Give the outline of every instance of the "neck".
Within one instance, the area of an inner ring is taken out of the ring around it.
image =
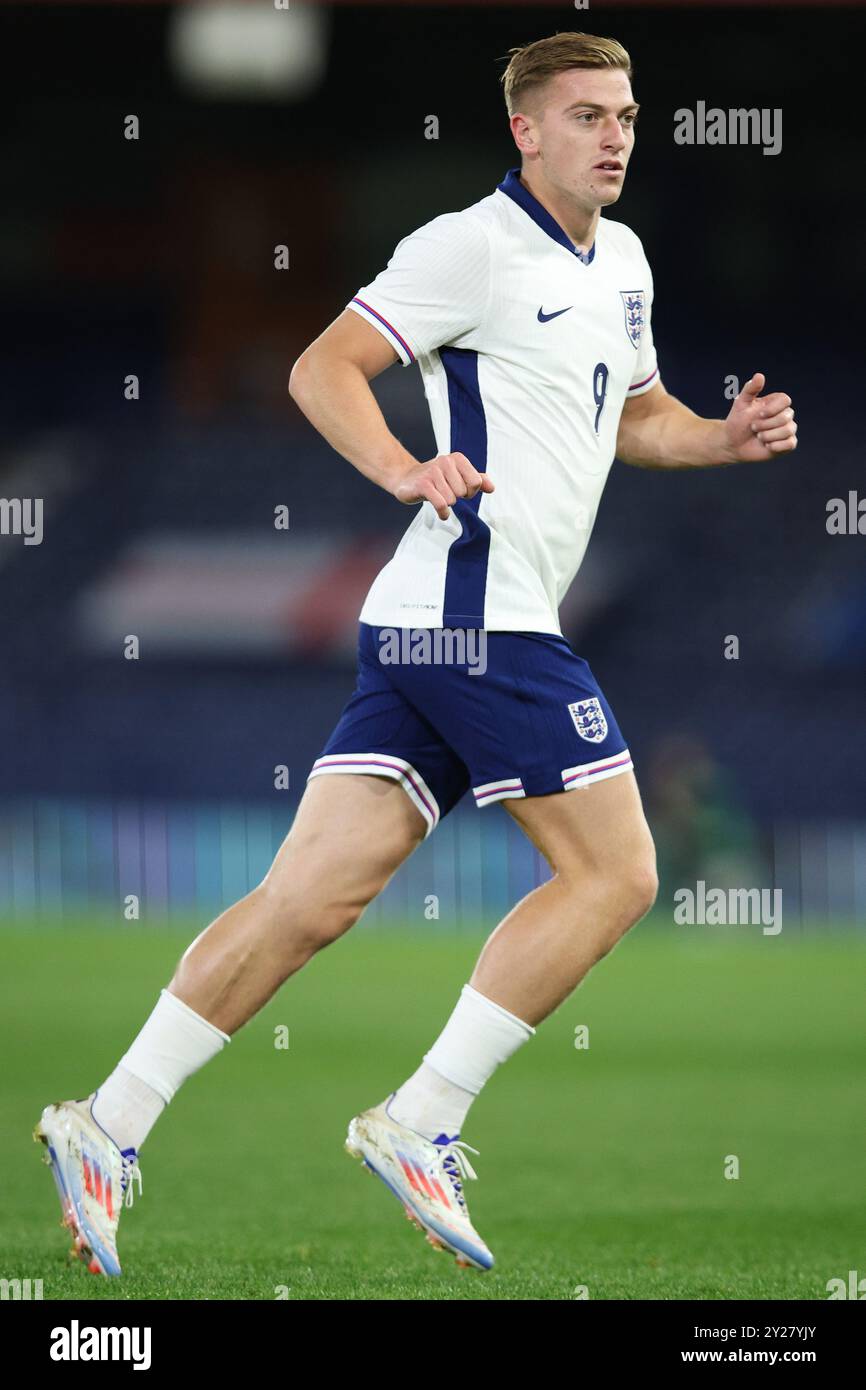
[[[580,251],[588,251],[594,242],[599,216],[599,209],[589,210],[580,207],[548,186],[545,180],[534,171],[531,175],[523,168],[520,175],[520,181],[536,199],[555,219]]]

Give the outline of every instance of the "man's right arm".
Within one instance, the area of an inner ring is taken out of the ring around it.
[[[423,463],[414,458],[391,433],[368,382],[399,360],[396,351],[379,331],[353,310],[347,309],[304,351],[293,366],[288,387],[290,395],[320,434],[366,477],[408,505],[429,500],[444,521],[457,497],[471,498],[480,490],[491,492],[494,486],[486,474],[479,474],[467,458],[459,453],[442,455]]]

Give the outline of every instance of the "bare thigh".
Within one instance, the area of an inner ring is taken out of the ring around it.
[[[353,774],[327,774],[309,779],[291,828],[260,887],[273,900],[296,903],[300,893],[309,902],[332,911],[362,909],[379,893],[403,862],[425,837],[426,821],[397,782],[381,775]]]
[[[591,967],[616,944],[623,934],[651,909],[657,889],[654,848],[632,771],[578,790],[506,801],[508,811],[548,861],[554,876],[531,892],[505,917],[485,944],[470,981],[477,990],[535,1027],[566,999]]]
[[[313,778],[308,782],[293,824],[262,883],[211,922],[183,954],[169,988],[200,1015],[231,1035],[269,1000],[282,983],[320,950],[347,932],[425,835],[426,822],[397,782],[370,774],[339,774]]]
[[[655,850],[634,773],[630,770],[597,783],[563,793],[509,800],[503,804],[547,860],[552,870],[565,882],[572,880],[585,881],[589,877],[601,879],[655,880]]]

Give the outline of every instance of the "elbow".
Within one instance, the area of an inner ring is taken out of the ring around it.
[[[329,356],[323,353],[315,344],[311,344],[301,354],[293,365],[288,382],[288,393],[301,409],[305,411],[305,401],[309,400],[312,392],[318,392],[329,383],[331,362]]]
[[[306,351],[295,362],[291,371],[288,383],[288,394],[296,403],[300,403],[300,396],[303,391],[303,385],[307,375],[309,366]]]

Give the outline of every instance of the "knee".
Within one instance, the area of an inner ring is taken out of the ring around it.
[[[367,903],[333,903],[323,908],[315,920],[302,921],[300,933],[303,943],[310,948],[311,954],[323,949],[338,940],[356,924],[366,907]]]
[[[628,867],[623,876],[623,892],[625,900],[625,915],[629,920],[629,924],[638,922],[651,911],[657,899],[659,884],[654,853],[644,859]]]
[[[614,854],[591,866],[581,865],[575,873],[564,876],[578,902],[585,903],[589,892],[598,910],[622,923],[624,928],[638,921],[650,911],[657,899],[658,883],[654,848],[650,845],[642,854]]]
[[[606,955],[628,931],[650,912],[657,898],[658,882],[654,853],[643,858],[612,864],[602,876],[601,891],[610,909],[606,915],[609,925],[600,942],[600,955]]]
[[[296,880],[289,889],[271,884],[266,879],[255,891],[272,926],[282,939],[291,939],[293,946],[302,950],[305,955],[311,955],[336,941],[355,925],[367,905],[365,900],[336,897],[324,891],[322,885],[307,884],[301,879]]]

